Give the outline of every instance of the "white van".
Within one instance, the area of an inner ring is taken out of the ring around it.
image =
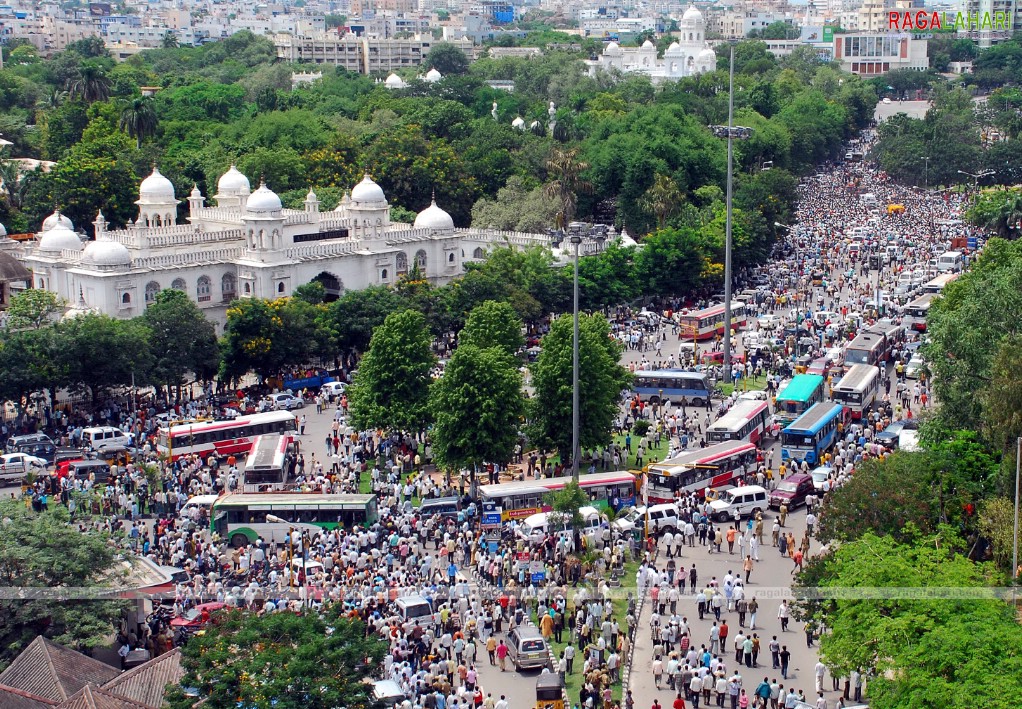
[[[725,489],[721,497],[711,502],[712,516],[720,522],[734,520],[763,511],[767,508],[767,491],[762,487],[755,484]]]
[[[96,451],[100,451],[108,448],[127,447],[132,444],[132,436],[118,428],[106,426],[83,428],[82,435],[83,447],[89,448]]]
[[[418,595],[398,597],[395,602],[395,606],[400,623],[410,628],[416,624],[423,628],[431,627],[434,623],[434,611],[428,600]]]
[[[551,530],[549,521],[550,515],[555,513],[542,512],[533,514],[526,518],[518,528],[516,533],[521,538],[535,544],[541,542],[550,531],[567,531],[569,527],[570,520],[565,521],[558,525],[558,529]],[[583,520],[582,534],[592,535],[601,525],[601,517],[599,512],[596,508],[589,506],[579,507],[579,512]]]
[[[962,252],[953,251],[947,252],[938,257],[936,265],[937,270],[941,272],[961,272],[964,260]]]
[[[681,525],[679,511],[677,505],[670,503],[663,503],[650,506],[647,510],[643,510],[644,517],[648,517],[648,529],[650,533],[670,531],[676,531]]]
[[[217,495],[199,495],[189,498],[179,511],[179,517],[194,520],[198,520],[202,510],[205,510],[207,519],[209,518],[213,504],[220,497]]]

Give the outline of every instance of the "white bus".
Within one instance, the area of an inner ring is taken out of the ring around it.
[[[174,423],[159,429],[156,451],[165,459],[172,460],[195,453],[204,457],[210,454],[222,456],[247,454],[251,448],[255,437],[266,434],[292,432],[297,429],[295,415],[287,411],[276,411],[243,416],[230,420]]]
[[[919,332],[925,332],[927,328],[927,320],[928,313],[933,301],[937,296],[937,293],[926,293],[912,301],[905,306],[903,324],[913,330]]]
[[[211,531],[235,547],[245,546],[261,538],[266,542],[287,543],[289,530],[296,528],[307,531],[330,530],[340,527],[349,530],[357,526],[369,526],[379,519],[375,495],[354,494],[286,493],[246,493],[223,495],[214,502],[210,517]],[[268,515],[283,521],[267,521]]]
[[[757,443],[767,431],[770,420],[769,402],[765,401],[751,400],[739,400],[727,413],[708,428],[706,437],[708,441],[716,443],[728,441],[740,441]]]
[[[923,293],[932,294],[940,294],[946,285],[958,278],[959,274],[957,273],[945,273],[934,278],[925,284],[922,289]]]
[[[875,402],[881,386],[880,370],[876,366],[864,364],[855,364],[849,370],[831,389],[831,398],[834,402],[842,404],[850,411],[852,419],[861,419],[865,413],[869,411]]]
[[[679,456],[648,466],[646,494],[650,504],[673,502],[676,495],[694,491],[703,492],[707,489],[733,484],[734,480],[756,470],[757,461],[757,448],[754,444],[741,441],[729,441],[694,450],[684,452]]]
[[[291,434],[270,434],[257,437],[246,459],[242,481],[242,490],[247,493],[281,491],[285,489],[297,458],[297,443]]]

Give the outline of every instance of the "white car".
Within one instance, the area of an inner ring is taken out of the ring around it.
[[[20,479],[27,473],[34,470],[45,470],[47,466],[47,460],[26,453],[16,452],[0,456],[0,478],[5,479]]]
[[[780,315],[774,314],[766,314],[758,318],[759,327],[762,329],[775,329],[781,325],[782,319]]]
[[[926,366],[922,356],[918,353],[914,353],[905,367],[905,377],[909,379],[918,379],[921,370]]]
[[[331,402],[339,398],[345,391],[346,387],[344,383],[337,381],[324,383],[321,389],[321,393],[327,396],[327,399]]]
[[[290,393],[280,393],[268,395],[267,400],[271,409],[278,410],[286,410],[299,409],[304,407],[304,402],[301,398],[297,397]]]

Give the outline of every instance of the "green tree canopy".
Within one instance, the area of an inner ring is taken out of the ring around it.
[[[513,360],[525,343],[522,334],[522,321],[512,306],[505,302],[487,301],[475,307],[470,313],[464,327],[459,334],[459,346],[473,345],[481,349],[495,347]]]
[[[149,343],[154,357],[151,381],[170,386],[177,386],[185,383],[185,377],[190,374],[197,380],[209,379],[217,373],[219,362],[219,351],[214,327],[185,292],[174,289],[166,289],[158,293],[155,302],[149,305],[143,316],[150,333]]]

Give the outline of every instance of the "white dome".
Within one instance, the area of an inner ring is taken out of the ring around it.
[[[697,63],[704,64],[713,64],[716,60],[716,54],[713,49],[708,48],[701,50],[697,57]]]
[[[603,54],[608,55],[617,55],[621,54],[621,50],[619,45],[616,42],[612,41],[606,45]]]
[[[90,242],[86,245],[82,255],[82,262],[98,266],[128,266],[132,262],[129,250],[120,243],[108,240],[97,240]]]
[[[417,215],[414,224],[414,228],[425,228],[439,230],[453,229],[454,225],[453,218],[445,211],[436,205],[435,199],[431,205]]]
[[[694,5],[690,5],[683,15],[682,22],[703,23],[703,15]]]
[[[669,46],[665,52],[665,56],[667,55],[680,54],[681,50],[679,43],[676,41]]]
[[[355,186],[351,193],[351,200],[354,202],[363,203],[386,202],[386,197],[381,187],[371,179],[369,175],[365,174],[363,180]]]
[[[351,200],[350,199],[349,192],[345,191],[340,201],[333,211],[336,212],[344,212],[350,204]]]
[[[654,49],[656,48],[654,44],[653,44],[651,40],[647,39],[642,45],[642,49]]]
[[[0,224],[0,238],[9,236],[5,226],[2,224]]]
[[[406,86],[405,82],[401,78],[401,77],[394,73],[392,73],[385,79],[385,85],[389,88],[403,88]]]
[[[282,205],[279,196],[262,183],[258,189],[249,196],[245,206],[246,211],[251,212],[276,212],[282,210]]]
[[[437,82],[443,78],[442,74],[434,67],[427,72],[425,76],[425,80],[431,83]]]
[[[152,202],[161,202],[176,201],[175,193],[173,185],[170,180],[161,174],[154,164],[152,174],[143,180],[140,186],[139,193],[140,200],[146,200]]]
[[[222,195],[248,195],[251,190],[250,183],[247,177],[242,173],[232,164],[229,170],[220,177],[217,184],[218,193]]]
[[[81,250],[83,245],[81,240],[76,233],[64,225],[60,224],[43,233],[38,246],[40,252],[58,254],[63,250]]]
[[[59,210],[44,219],[42,223],[41,232],[46,232],[60,224],[70,230],[73,230],[73,224],[69,218],[61,214]]]

